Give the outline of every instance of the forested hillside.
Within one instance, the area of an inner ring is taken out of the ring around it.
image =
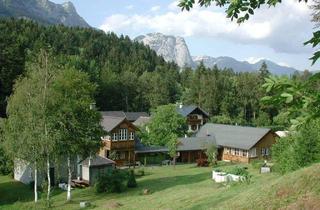
[[[214,122],[265,126],[270,124],[277,112],[277,108],[262,106],[259,99],[264,96],[264,90],[260,87],[264,83],[264,79],[269,73],[265,64],[258,73],[236,73],[231,69],[206,68],[202,65],[198,66],[196,70],[188,69],[180,70],[176,64],[165,62],[163,58],[156,55],[154,51],[140,43],[131,41],[127,36],[118,36],[113,33],[106,34],[102,31],[86,28],[71,28],[63,26],[43,26],[28,20],[0,19],[0,116],[5,116],[6,102],[7,97],[11,94],[14,81],[17,77],[24,74],[25,68],[29,61],[35,60],[41,48],[49,51],[59,64],[74,68],[89,74],[92,81],[98,85],[98,90],[96,96],[97,107],[101,110],[113,110],[146,111],[164,104],[181,102],[185,104],[195,104],[200,106],[211,114]],[[303,79],[309,75],[294,76],[298,79]]]
[[[102,110],[114,110],[119,109],[139,111],[140,110],[147,110],[152,106],[156,106],[160,104],[174,102],[177,100],[177,95],[178,69],[176,65],[167,63],[153,51],[139,43],[133,42],[127,37],[122,36],[118,38],[114,33],[106,34],[104,32],[92,29],[76,28],[70,28],[62,26],[51,26],[45,27],[30,21],[9,19],[0,19],[0,82],[1,116],[5,115],[6,98],[11,94],[13,82],[19,75],[23,75],[26,62],[35,58],[41,48],[50,50],[57,59],[61,65],[73,66],[77,69],[88,73],[93,81],[99,85],[99,89],[96,97],[98,107]]]

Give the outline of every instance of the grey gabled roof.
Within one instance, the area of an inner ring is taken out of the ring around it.
[[[128,120],[132,122],[135,121],[140,117],[149,117],[149,114],[145,112],[125,112],[125,115],[127,119]]]
[[[149,122],[151,118],[150,117],[146,117],[142,116],[140,117],[135,121],[133,123],[134,125],[140,127],[145,125]]]
[[[199,107],[194,105],[184,105],[181,107],[177,107],[178,114],[179,112],[182,116],[186,117],[187,116],[195,110],[198,109],[205,115],[208,117],[209,117],[209,114]]]
[[[117,117],[126,117],[125,113],[122,111],[103,111],[102,113],[101,111],[102,116]]]
[[[132,122],[137,120],[140,117],[149,117],[149,114],[145,112],[131,112],[115,111],[104,111],[100,113],[104,116],[115,117],[125,117],[128,121]]]
[[[179,143],[178,144],[177,151],[187,151],[198,150],[202,150],[206,149],[208,145],[212,144],[216,145],[216,141],[214,136],[208,136],[204,137],[194,137],[180,138],[178,139]]]
[[[236,148],[249,150],[251,148],[263,137],[272,130],[268,128],[260,128],[250,127],[238,126],[218,124],[208,123],[201,127],[201,128],[196,135],[198,137],[210,136],[214,136],[218,145],[220,146]]]
[[[100,155],[96,155],[92,157],[91,158],[90,167],[99,166],[108,165],[112,165],[116,163],[112,160],[104,157],[98,156]],[[90,157],[86,158],[86,159],[82,161],[82,165],[87,166],[89,166],[89,161]]]
[[[101,122],[103,127],[105,131],[109,132],[119,125],[122,122],[127,118],[123,117],[117,117],[102,115],[103,119],[102,117],[102,122]]]

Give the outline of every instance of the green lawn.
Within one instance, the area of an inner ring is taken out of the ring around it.
[[[195,209],[264,209],[269,207],[276,208],[280,206],[284,206],[292,202],[291,197],[285,197],[285,202],[275,200],[274,196],[280,199],[282,195],[278,196],[279,187],[283,182],[289,189],[294,183],[287,181],[287,176],[293,178],[298,176],[290,175],[283,177],[275,173],[267,174],[259,174],[257,170],[248,165],[250,172],[253,176],[251,184],[239,184],[226,185],[214,183],[211,179],[211,168],[199,168],[194,165],[178,165],[175,170],[172,166],[156,167],[149,167],[145,168],[146,175],[137,179],[138,183],[138,188],[130,189],[123,193],[119,194],[102,194],[96,195],[91,188],[72,190],[73,201],[70,203],[65,203],[66,193],[56,189],[52,198],[54,209],[79,209],[79,201],[89,201],[92,205],[91,209]],[[42,199],[36,206],[33,203],[33,191],[29,187],[13,181],[7,177],[0,177],[0,209],[39,209],[45,206]],[[151,191],[151,195],[142,195],[142,191],[146,188]],[[319,174],[320,170],[320,166],[317,164],[317,170],[313,169],[313,172]],[[226,165],[218,167],[224,169],[232,166]],[[311,183],[307,186],[308,183],[302,183],[307,188]],[[298,194],[293,198],[299,198]],[[260,206],[254,206],[257,202]],[[284,191],[289,195],[291,192]],[[270,204],[264,205],[266,201]],[[295,183],[299,182],[296,178]],[[297,172],[302,174],[305,172]],[[267,200],[272,199],[273,201]]]

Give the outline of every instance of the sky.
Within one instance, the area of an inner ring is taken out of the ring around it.
[[[168,0],[71,0],[80,15],[92,26],[108,32],[109,31],[130,36],[132,39],[139,35],[156,32],[177,36],[185,38],[187,45],[192,56],[197,56],[206,55],[215,57],[222,56],[229,56],[242,61],[246,61],[253,63],[262,59],[269,59],[279,64],[296,68],[300,70],[320,70],[320,61],[312,66],[309,59],[315,50],[308,46],[304,46],[303,43],[312,37],[312,32],[315,31],[314,24],[310,21],[312,12],[306,3],[292,0],[285,0],[276,7],[263,7],[255,11],[255,15],[251,17],[248,21],[240,25],[233,22],[226,18],[225,8],[219,8],[214,6],[207,8],[194,7],[190,12],[180,10],[177,6],[178,1]],[[66,2],[63,0],[51,0],[56,3],[61,3]]]

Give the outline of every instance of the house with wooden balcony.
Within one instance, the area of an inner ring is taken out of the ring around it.
[[[204,124],[208,122],[209,118],[209,114],[201,108],[197,106],[193,105],[180,105],[177,108],[178,114],[179,112],[182,116],[187,118],[188,130],[190,132],[197,132]]]
[[[124,116],[119,112],[102,112],[102,118],[103,116],[102,125],[103,127],[108,134],[102,138],[103,146],[100,150],[99,153],[100,156],[105,157],[111,159],[115,161],[117,165],[132,165],[134,158],[135,142],[136,132],[138,128]]]

